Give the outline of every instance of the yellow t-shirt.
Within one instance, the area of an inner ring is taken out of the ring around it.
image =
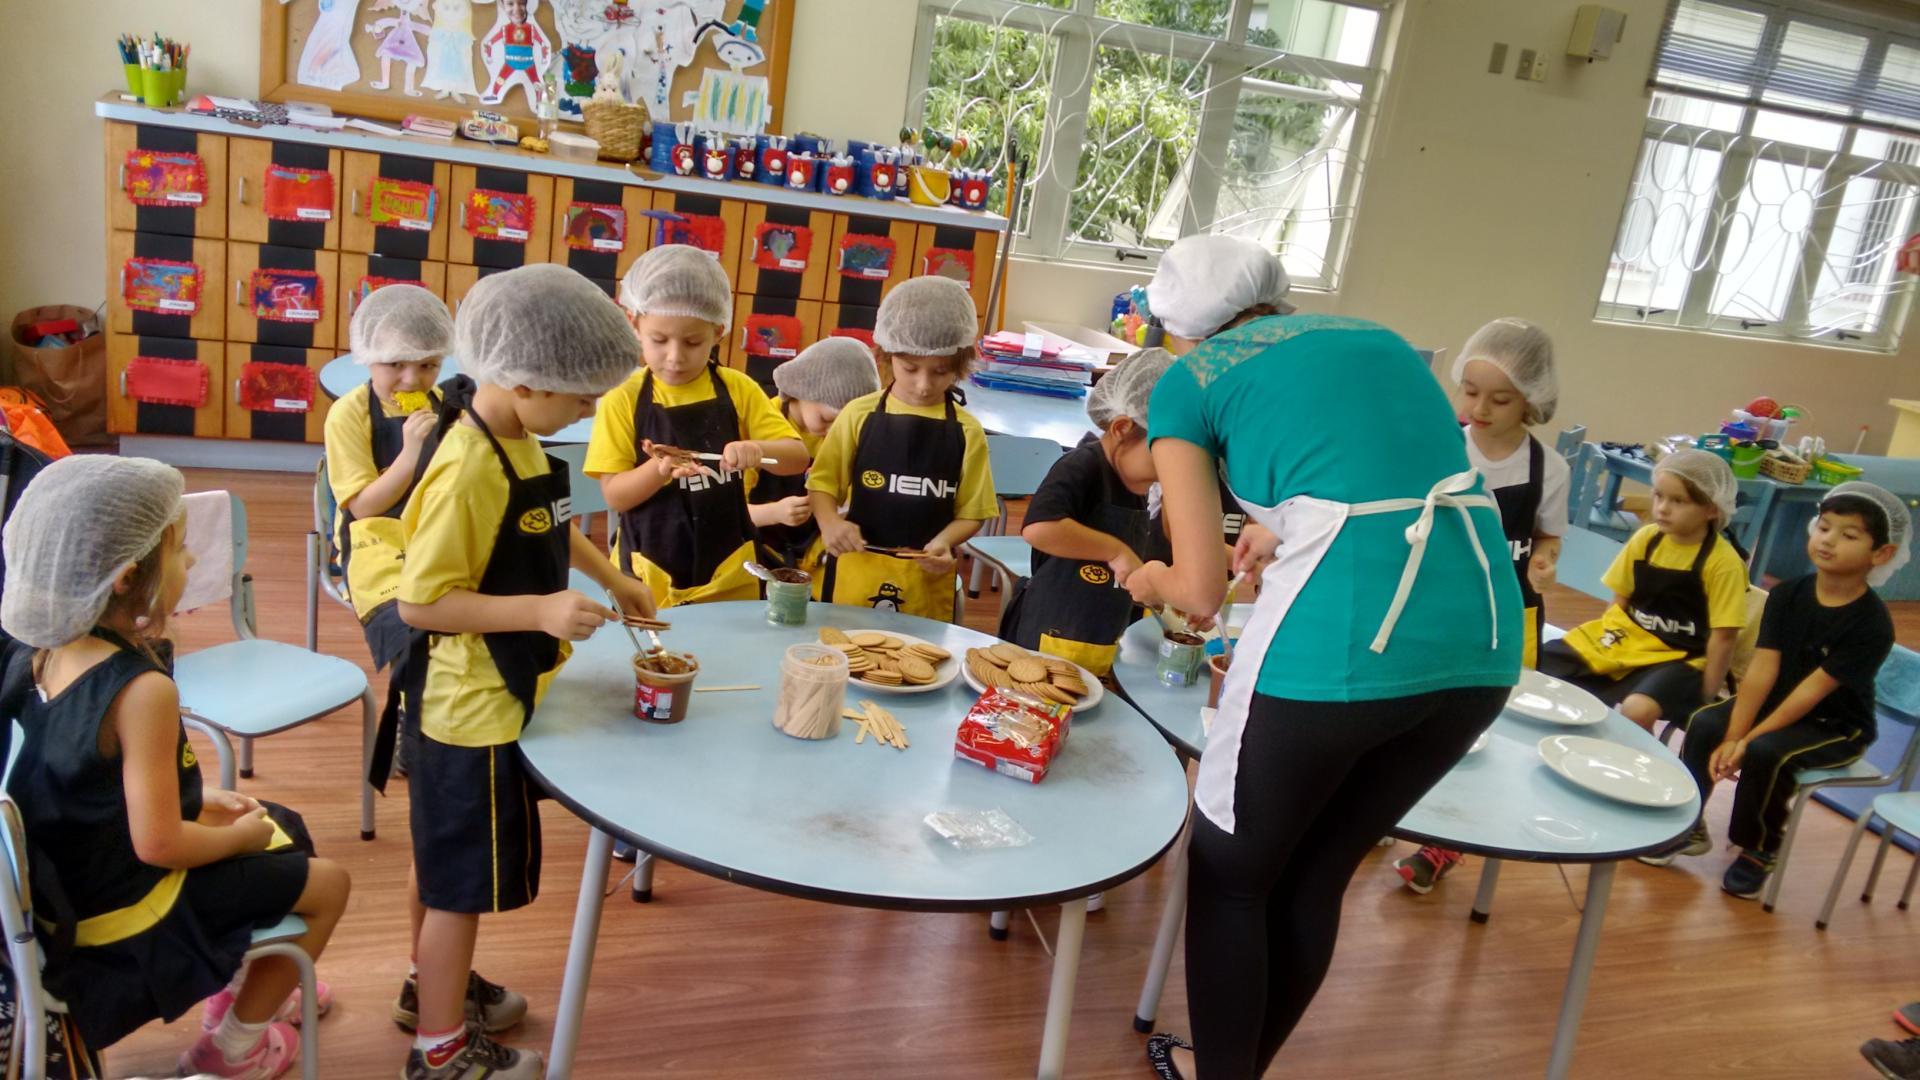
[[[464,420],[450,428],[401,516],[407,546],[398,598],[404,603],[430,604],[455,589],[477,590],[490,562],[509,496],[506,478],[484,433]],[[516,740],[525,721],[522,706],[508,691],[480,633],[432,635],[420,717],[424,733],[442,743],[467,747],[499,746]],[[516,473],[524,477],[546,474],[550,469],[544,452],[535,437],[499,440]],[[539,682],[535,696],[541,695],[572,650],[562,641],[559,662]]]
[[[324,428],[325,450],[327,460],[327,480],[335,502],[343,507],[377,479],[381,471],[374,461],[371,437],[372,430],[368,399],[371,385],[364,382],[330,405]]]
[[[810,460],[817,458],[826,435],[815,435],[803,429],[789,418],[786,407],[789,403],[781,396],[776,395],[771,400],[771,405],[776,413],[783,418],[787,418],[805,447]]]
[[[1566,640],[1597,673],[1619,676],[1633,670],[1681,659],[1702,670],[1706,664],[1705,656],[1688,657],[1642,627],[1618,605],[1610,605],[1600,619],[1582,625],[1567,633]],[[1715,546],[1700,570],[1708,604],[1709,625],[1713,629],[1737,629],[1747,624],[1747,569],[1730,542],[1715,537]],[[1659,529],[1648,524],[1629,540],[1601,580],[1613,593],[1631,598],[1634,590],[1634,564],[1644,557],[1648,545]],[[1699,553],[1699,545],[1683,545],[1664,538],[1652,556],[1651,565],[1659,569],[1690,570]]]
[[[851,498],[851,467],[865,422],[874,413],[887,389],[852,400],[840,413],[815,454],[808,485],[809,490],[829,494],[845,507]],[[998,506],[993,486],[985,433],[978,420],[963,408],[956,408],[956,417],[965,432],[965,447],[959,491],[955,501],[955,520],[987,520],[998,516]],[[888,413],[942,420],[946,417],[944,404],[922,407],[908,405],[896,399],[887,402]]]
[[[644,367],[602,398],[599,406],[583,470],[590,478],[617,474],[634,468],[639,463],[633,416],[646,371]],[[744,563],[753,556],[751,532],[737,539],[737,547],[711,581],[688,589],[673,589],[668,574],[635,551],[630,572],[648,585],[662,607],[694,602],[757,598],[759,584],[744,570]],[[718,371],[741,424],[737,439],[758,441],[799,440],[800,435],[751,377],[736,369],[721,367]],[[685,384],[669,385],[656,377],[653,381],[653,402],[669,409],[713,400],[715,395],[708,375],[704,370]],[[758,479],[758,470],[745,470],[740,481],[749,492]],[[718,453],[721,446],[684,448]],[[726,543],[726,538],[714,538],[715,543]]]

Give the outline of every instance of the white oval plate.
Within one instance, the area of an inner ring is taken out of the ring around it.
[[[1632,805],[1661,808],[1688,805],[1698,792],[1692,777],[1677,760],[1657,756],[1617,743],[1577,735],[1553,735],[1540,740],[1538,752],[1547,766],[1576,785],[1600,795]]]
[[[1609,710],[1600,700],[1588,691],[1529,669],[1521,671],[1520,681],[1510,694],[1507,707],[1522,716],[1562,726],[1587,726],[1597,724],[1605,719]]]
[[[896,695],[925,693],[941,689],[951,684],[960,673],[962,665],[958,656],[951,656],[946,660],[934,665],[936,677],[933,682],[922,685],[887,686],[869,682],[850,676],[848,682],[848,694],[871,692]],[[891,630],[854,628],[843,630],[849,637],[862,633],[875,633],[899,640],[905,645],[928,644],[944,649],[946,647],[913,636]]]
[[[1081,715],[1092,710],[1104,699],[1105,691],[1098,679],[1080,665],[1073,664],[1080,676],[1083,683],[1089,687],[1089,694],[1073,707],[1074,715]],[[964,654],[956,660],[961,661],[962,675],[967,684],[977,692],[984,694],[987,688],[985,684],[976,679],[972,671],[964,665]],[[1036,656],[1043,655],[1036,652]]]

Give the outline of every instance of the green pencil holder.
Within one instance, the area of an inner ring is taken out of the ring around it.
[[[137,64],[122,64],[128,91],[136,97],[143,95],[144,91],[143,82],[143,69]]]
[[[141,70],[142,82],[141,98],[149,107],[165,107],[178,104],[184,93],[186,70],[181,68],[165,71],[145,69]]]

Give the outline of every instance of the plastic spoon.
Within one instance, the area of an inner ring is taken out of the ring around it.
[[[744,562],[744,567],[749,574],[769,584],[776,583],[778,580],[768,568],[754,560],[750,559]]]

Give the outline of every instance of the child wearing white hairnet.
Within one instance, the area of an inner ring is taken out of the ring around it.
[[[1133,604],[1123,582],[1148,556],[1151,529],[1146,494],[1157,478],[1146,437],[1148,404],[1156,383],[1176,359],[1163,349],[1146,349],[1130,357],[1092,387],[1086,411],[1101,435],[1062,456],[1051,468],[1027,506],[1022,535],[1033,548],[1031,575],[1009,604],[998,633],[1005,640],[1077,663],[1099,677],[1109,673],[1121,638],[1131,620]]]
[[[436,422],[434,389],[443,357],[453,348],[454,324],[444,303],[430,291],[412,284],[391,284],[375,290],[359,303],[350,322],[349,339],[355,363],[367,366],[369,379],[333,403],[325,423],[326,477],[338,510],[335,543],[348,594],[360,619],[376,670],[398,660],[409,635],[394,606],[401,566],[400,511],[432,451],[428,448]]]
[[[1509,317],[1489,321],[1470,337],[1452,366],[1456,407],[1465,431],[1468,460],[1498,505],[1514,571],[1520,585],[1525,612],[1523,666],[1536,666],[1544,621],[1542,594],[1554,582],[1561,541],[1568,524],[1569,469],[1562,455],[1548,450],[1528,429],[1551,421],[1557,408],[1558,386],[1551,340],[1542,328],[1524,320]],[[1408,889],[1423,895],[1463,860],[1459,852],[1429,844],[1393,863]]]
[[[1734,514],[1737,485],[1727,461],[1707,451],[1687,449],[1671,453],[1656,465],[1653,477],[1653,522],[1636,532],[1602,578],[1615,597],[1601,618],[1582,625],[1540,650],[1540,672],[1582,686],[1647,730],[1660,719],[1682,720],[1718,696],[1726,681],[1737,633],[1746,623],[1747,566],[1733,542],[1722,534]]]
[[[1910,554],[1912,519],[1904,500],[1871,483],[1853,482],[1837,485],[1819,505],[1817,517],[1810,523],[1807,552],[1816,572],[1776,587],[1768,596],[1754,654],[1734,697],[1702,708],[1685,721],[1687,733],[1682,756],[1699,787],[1703,808],[1718,781],[1738,775],[1727,838],[1742,850],[1723,875],[1723,889],[1738,898],[1758,898],[1776,864],[1788,819],[1795,770],[1841,768],[1859,759],[1876,740],[1875,680],[1895,644],[1894,628],[1887,606],[1874,591],[1904,565]],[[1713,849],[1703,817],[1679,850],[1641,861],[1666,866],[1677,854],[1702,855]]]
[[[66,913],[43,904],[34,915],[62,920],[54,935],[71,934],[74,947],[48,964],[42,976],[47,991],[64,1001],[84,1040],[98,1051],[156,1018],[170,1022],[204,999],[203,1034],[179,1059],[181,1075],[278,1076],[298,1057],[296,967],[284,957],[244,962],[255,928],[297,913],[307,928],[293,943],[318,960],[344,908],[350,883],[343,867],[316,857],[299,815],[234,792],[204,787],[197,759],[186,738],[165,630],[193,561],[184,546],[183,479],[175,469],[144,459],[86,456],[56,460],[27,486],[5,528],[4,546],[9,578],[0,606],[0,626],[35,653],[17,652],[9,666],[5,711],[25,733],[7,784],[34,853],[34,895],[65,895]]]
[[[867,346],[852,337],[830,336],[803,349],[797,356],[773,368],[772,377],[779,394],[773,401],[775,408],[793,424],[812,459],[839,414],[852,400],[880,390],[876,361]],[[821,553],[804,474],[786,477],[764,471],[750,494],[750,510],[764,553],[778,565],[810,571],[816,569]]]
[[[619,613],[567,586],[569,566],[588,575],[628,614],[651,615],[655,604],[643,584],[618,573],[569,520],[569,474],[563,464],[545,454],[538,439],[594,413],[595,400],[629,375],[639,348],[619,309],[592,283],[567,267],[539,263],[485,278],[468,295],[456,315],[456,347],[466,374],[444,384],[446,408],[456,412],[402,516],[406,555],[398,593],[400,615],[418,634],[403,665],[415,886],[417,971],[404,982],[393,1013],[416,1034],[403,1076],[434,1079],[484,1074],[497,1080],[532,1080],[542,1072],[538,1053],[501,1047],[486,1035],[519,1022],[526,999],[471,973],[479,914],[522,908],[537,896],[541,859],[538,791],[514,745],[541,694],[576,642]]]
[[[663,605],[756,598],[760,585],[744,568],[756,554],[748,494],[762,470],[784,476],[804,472],[809,457],[794,428],[772,405],[762,387],[744,372],[718,365],[713,356],[731,320],[733,292],[724,269],[706,252],[684,244],[653,248],[632,264],[620,287],[620,302],[639,341],[644,365],[607,396],[594,426],[584,471],[597,479],[609,506],[620,518],[615,560],[622,570],[646,583]],[[711,465],[690,465],[648,453],[655,444],[715,456]]]
[[[953,619],[955,550],[998,513],[984,433],[978,421],[960,406],[956,386],[973,360],[979,327],[968,288],[951,279],[921,276],[896,286],[882,301],[873,327],[878,361],[890,380],[888,388],[850,401],[829,429],[807,483],[826,554],[818,595],[831,602],[899,611],[945,621]]]

